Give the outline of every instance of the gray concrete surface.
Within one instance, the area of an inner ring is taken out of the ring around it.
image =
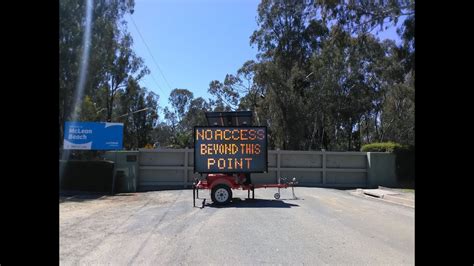
[[[414,191],[412,192],[401,189],[396,189],[381,187],[377,189],[359,189],[350,193],[357,196],[368,197],[373,197],[383,201],[402,205],[413,208],[415,207],[415,200]]]
[[[401,193],[392,191],[381,189],[363,189],[362,192],[367,195],[373,196],[378,198],[382,198],[389,196],[401,195],[399,194]]]
[[[396,158],[395,154],[383,152],[367,152],[368,165],[367,169],[368,187],[386,186],[391,187],[399,186],[396,173]]]
[[[246,200],[247,191],[234,191],[234,201],[231,205],[219,208],[211,205],[208,191],[200,191],[200,197],[207,197],[206,206],[202,209],[192,207],[192,190],[157,191],[144,193],[134,193],[100,197],[94,196],[90,199],[78,197],[63,198],[60,204],[60,265],[102,264],[119,265],[215,265],[272,264],[295,265],[307,264],[311,265],[330,264],[347,265],[414,264],[414,209],[352,195],[350,190],[296,187],[295,192],[299,199],[291,201],[291,189],[281,190],[281,200],[272,199],[276,189],[256,189],[255,200]]]

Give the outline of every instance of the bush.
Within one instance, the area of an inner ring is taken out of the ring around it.
[[[394,152],[398,150],[406,148],[406,147],[400,144],[392,142],[384,142],[382,143],[374,143],[363,145],[361,149],[362,152]]]

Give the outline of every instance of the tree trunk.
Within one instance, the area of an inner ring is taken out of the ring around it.
[[[375,112],[374,122],[375,130],[375,139],[376,141],[380,141],[379,136],[378,120],[379,112],[377,109]]]
[[[366,117],[365,116],[366,124],[366,137],[367,135],[366,142],[369,143],[370,143],[370,117],[368,113]]]

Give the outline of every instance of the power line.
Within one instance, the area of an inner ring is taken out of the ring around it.
[[[161,87],[155,78],[151,71],[150,70],[150,74],[152,78],[156,84],[156,85],[158,88],[163,94],[163,95],[167,95],[166,93]],[[138,29],[138,28],[134,22],[133,23],[137,31],[142,39],[142,40],[145,44],[146,46],[146,44]],[[130,14],[130,17],[133,21],[133,19]]]
[[[158,83],[151,72],[150,70],[150,74],[152,78],[156,84],[158,88],[161,92],[163,92],[164,95],[166,95],[165,91],[158,85]]]
[[[151,71],[149,72],[151,73],[149,73],[154,81],[159,90],[164,94],[162,95],[166,95],[165,91],[164,91],[156,80]],[[146,83],[149,85],[150,85],[148,82]]]
[[[135,27],[139,35],[148,51],[156,67],[157,67],[171,92],[172,88],[166,78],[158,64],[155,59],[144,38],[138,28],[132,16],[130,15],[131,20]]]

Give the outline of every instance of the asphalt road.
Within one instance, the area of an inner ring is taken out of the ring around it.
[[[222,264],[231,265],[254,264],[307,264],[311,265],[328,264],[414,264],[414,209],[377,200],[358,197],[345,190],[296,187],[297,200],[292,199],[291,189],[283,189],[280,200],[272,199],[276,189],[255,189],[255,200],[246,200],[247,191],[234,191],[234,202],[228,206],[219,208],[211,205],[208,191],[201,191],[199,197],[207,197],[206,206],[201,210],[201,200],[197,201],[199,207],[192,208],[192,190],[174,190],[106,196],[94,199],[72,198],[60,203],[60,265],[97,264],[128,265],[132,264],[149,265],[181,265]]]

